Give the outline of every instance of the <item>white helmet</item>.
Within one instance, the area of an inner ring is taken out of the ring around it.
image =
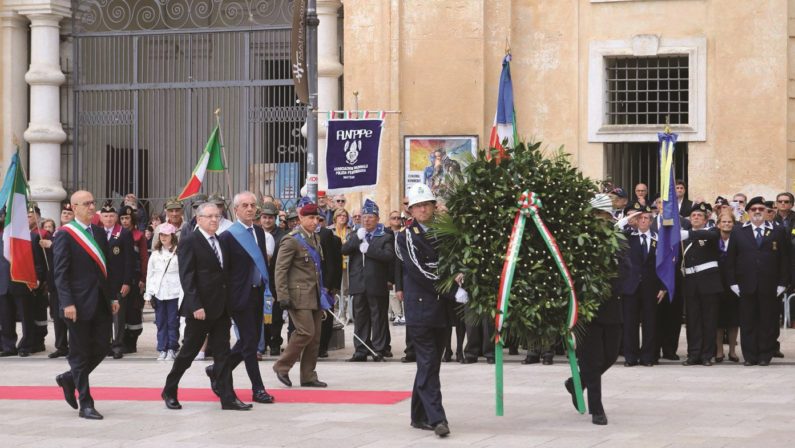
[[[411,186],[408,190],[406,194],[408,199],[408,207],[412,207],[416,204],[429,201],[436,202],[436,199],[431,191],[429,187],[421,183],[418,183]]]

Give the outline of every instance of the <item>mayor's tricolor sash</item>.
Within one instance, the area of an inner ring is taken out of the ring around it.
[[[264,289],[268,291],[269,279],[266,264],[266,262],[258,245],[253,235],[249,233],[245,227],[239,222],[237,221],[227,230],[235,239],[251,258],[254,262],[261,276]]]
[[[105,255],[92,235],[86,229],[79,225],[75,221],[71,221],[60,228],[71,236],[88,254],[95,262],[104,276],[107,277],[107,270],[106,266]]]

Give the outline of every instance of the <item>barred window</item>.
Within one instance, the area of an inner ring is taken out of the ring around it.
[[[665,125],[667,115],[672,125],[689,123],[689,61],[687,55],[674,55],[670,56],[636,57],[605,57],[606,80],[606,125]]]

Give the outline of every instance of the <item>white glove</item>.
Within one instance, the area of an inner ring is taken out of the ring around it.
[[[145,293],[143,297],[145,301],[149,302],[151,299],[151,295],[147,294],[146,295]]]
[[[459,303],[464,304],[468,302],[469,298],[468,294],[463,288],[459,287],[455,295],[455,299],[457,303]]]
[[[776,297],[780,296],[785,292],[786,288],[783,286],[778,286],[776,292]]]
[[[731,285],[730,287],[731,291],[735,293],[739,298],[740,295],[740,290],[738,285]]]
[[[680,237],[682,241],[687,240],[689,237],[689,233],[691,233],[687,230],[680,230]]]
[[[356,234],[359,240],[364,240],[367,232],[366,231],[363,227],[358,229]]]
[[[364,255],[367,251],[369,247],[369,243],[365,242],[360,243],[359,248],[360,252]]]
[[[624,229],[627,225],[630,218],[631,217],[625,216],[617,221],[615,224],[615,227],[620,230]]]

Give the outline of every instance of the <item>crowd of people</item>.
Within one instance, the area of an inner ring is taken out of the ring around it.
[[[412,402],[412,426],[436,431],[440,437],[449,433],[439,391],[438,362],[494,362],[493,323],[490,318],[475,322],[461,317],[466,291],[448,297],[435,293],[435,248],[425,232],[437,206],[431,190],[421,187],[403,199],[403,209],[383,213],[374,201],[367,199],[360,208],[349,209],[345,195],[328,197],[321,191],[315,204],[305,197],[288,209],[272,196],[241,192],[229,203],[221,194],[195,196],[189,205],[169,198],[161,212],[150,215],[134,195],[127,195],[117,208],[111,200],[98,209],[91,193],[80,191],[63,203],[59,223],[43,218],[33,202],[28,215],[38,283],[34,290],[9,278],[9,263],[0,259],[0,357],[28,355],[44,351],[49,312],[55,335],[51,359],[67,355],[72,369],[57,377],[67,401],[87,418],[100,418],[88,391],[87,376],[107,355],[117,359],[138,351],[145,306],[155,310],[157,360],[174,362],[162,394],[167,408],[181,409],[177,394],[180,377],[195,359],[213,358],[205,371],[224,409],[246,410],[252,406],[237,399],[231,385],[231,371],[242,362],[251,381],[253,402],[272,403],[274,399],[265,389],[257,361],[268,355],[278,358],[272,367],[278,381],[292,387],[291,367],[300,361],[300,384],[304,387],[327,387],[316,375],[317,358],[327,357],[333,330],[353,323],[354,351],[349,362],[381,361],[392,356],[390,325],[407,325],[404,362],[417,362],[418,370]],[[619,347],[626,367],[656,365],[660,358],[676,360],[683,315],[687,331],[686,366],[728,361],[764,366],[781,353],[778,343],[782,298],[789,289],[793,263],[793,194],[784,192],[771,201],[738,193],[729,200],[719,196],[711,205],[700,199],[687,201],[685,183],[678,180],[676,188],[682,243],[674,293],[670,294],[656,272],[657,232],[664,224],[659,201],[650,201],[646,184],[637,184],[632,198],[621,188],[611,188],[591,201],[624,233],[628,244],[619,255],[619,274],[613,283],[613,295],[621,310],[602,313],[606,330],[597,344]],[[582,352],[583,382],[596,397],[589,404],[596,424],[606,424],[596,379],[614,362],[608,355],[593,362]],[[555,353],[562,353],[561,343],[528,348],[523,364],[552,364]],[[85,296],[88,289],[102,296],[110,313],[96,312],[97,300]],[[230,328],[237,336],[234,346],[229,343]],[[520,346],[509,344],[510,354],[518,354]],[[16,321],[22,321],[22,336],[18,338]],[[586,380],[589,370],[600,373]],[[215,299],[228,296],[226,305]],[[281,337],[286,323],[288,339]],[[736,350],[739,333],[741,353]]]

